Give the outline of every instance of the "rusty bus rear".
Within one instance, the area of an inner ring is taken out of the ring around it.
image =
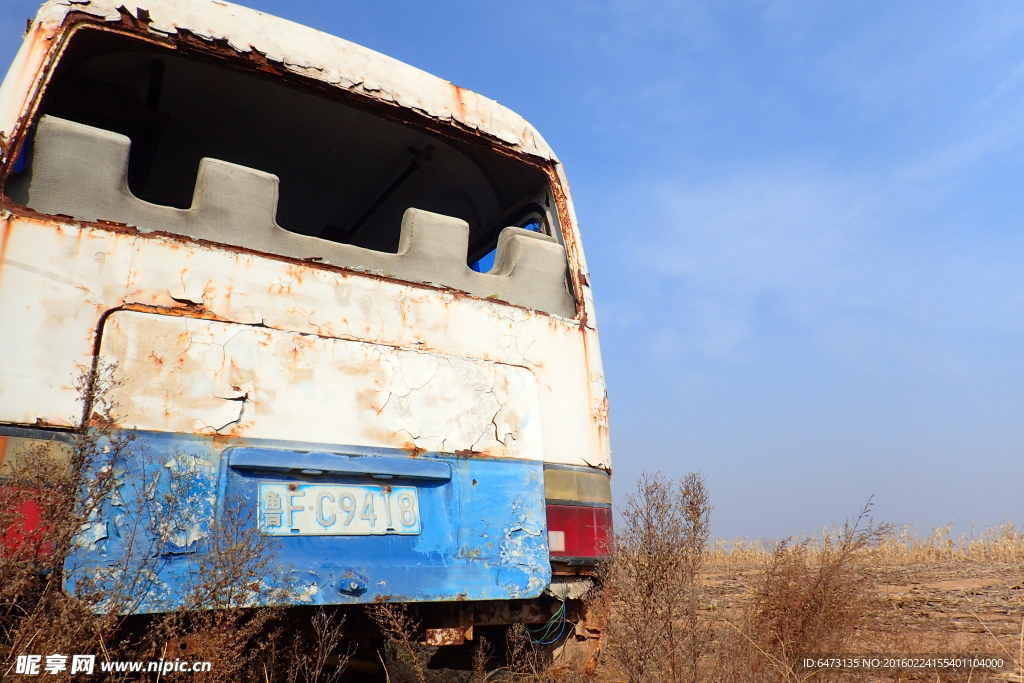
[[[0,228],[0,440],[53,442],[85,420],[74,383],[76,373],[104,362],[116,368],[117,432],[130,433],[148,458],[121,466],[191,471],[189,526],[162,547],[157,589],[138,599],[135,612],[164,612],[180,605],[183,577],[194,569],[208,531],[227,505],[242,505],[259,532],[276,537],[293,590],[285,604],[344,605],[391,601],[420,604],[431,628],[430,605],[457,605],[458,643],[478,625],[547,620],[558,602],[582,596],[611,535],[610,464],[606,398],[589,277],[563,168],[536,129],[498,103],[347,41],[225,2],[158,0],[129,10],[118,0],[52,1],[42,6],[0,90],[3,195]],[[126,551],[118,508],[130,495],[126,491],[92,527],[65,578],[65,590],[76,591],[76,576],[116,564]],[[579,624],[579,639],[594,635]]]

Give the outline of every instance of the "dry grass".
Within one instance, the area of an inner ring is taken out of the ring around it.
[[[879,680],[1018,681],[1024,653],[1024,596],[1011,594],[1020,582],[995,596],[985,592],[995,580],[952,581],[947,573],[921,587],[913,572],[960,565],[975,578],[989,570],[1001,576],[1023,557],[1021,535],[1008,523],[977,536],[952,537],[949,526],[919,541],[906,530],[870,521],[870,504],[851,522],[811,539],[791,539],[772,545],[740,541],[706,544],[705,525],[678,523],[686,517],[707,520],[707,494],[693,495],[694,474],[675,484],[656,475],[642,477],[636,493],[627,500],[612,560],[604,572],[604,598],[609,604],[609,649],[595,677],[598,682],[779,682]],[[802,654],[903,654],[950,653],[1000,654],[1017,667],[1017,673],[952,672],[909,675],[866,672],[807,671],[801,668]],[[996,633],[978,613],[969,610],[976,594],[989,609],[988,616],[1016,614],[1016,631]],[[944,612],[934,590],[951,590],[965,606],[959,616],[973,618],[966,629]],[[698,599],[678,600],[687,590]],[[688,663],[685,667],[672,666],[672,658]],[[889,589],[903,589],[897,599]]]
[[[602,580],[607,589],[606,598],[597,604],[610,609],[606,617],[609,641],[607,656],[609,666],[631,683],[641,683],[652,680],[677,681],[694,681],[711,635],[710,629],[698,610],[699,583],[698,579],[709,534],[710,508],[703,478],[693,474],[676,483],[657,475],[643,474],[639,479],[637,492],[627,497],[623,515],[623,526],[618,532],[611,562],[602,570]]]
[[[164,546],[179,542],[182,532],[191,524],[189,491],[193,490],[196,473],[187,466],[169,466],[114,429],[117,407],[107,399],[118,385],[115,366],[99,363],[83,372],[77,384],[87,420],[72,433],[70,464],[53,458],[45,446],[30,448],[6,468],[0,492],[0,527],[7,545],[0,555],[0,679],[10,675],[18,654],[95,654],[98,662],[179,658],[213,663],[213,670],[202,677],[209,683],[243,681],[302,683],[333,680],[344,668],[348,654],[340,650],[341,623],[323,612],[313,615],[311,638],[301,637],[296,629],[285,639],[285,614],[279,609],[253,607],[257,593],[266,594],[267,579],[277,571],[278,562],[271,541],[249,525],[244,510],[230,502],[207,533],[195,572],[186,580],[183,607],[154,617],[125,617],[139,606],[142,595],[154,592],[157,565]],[[124,553],[119,565],[66,574],[66,563],[75,563],[75,549],[115,494],[124,529]],[[37,506],[41,523],[38,530],[27,529],[18,511],[25,504]],[[75,576],[75,596],[66,595],[61,586],[66,576]],[[158,679],[159,673],[134,674],[132,680]],[[46,678],[55,681],[71,678],[69,670]]]
[[[387,654],[387,661],[381,661],[385,668],[388,681],[427,683],[428,674],[434,674],[428,670],[428,662],[431,652],[419,643],[420,623],[413,620],[404,605],[383,603],[370,608],[370,615],[377,624],[388,643]]]
[[[874,564],[902,565],[920,563],[1024,563],[1024,534],[1016,529],[1014,523],[1008,521],[1001,524],[954,534],[953,523],[937,528],[922,538],[907,525],[889,528],[885,535],[869,548],[862,549],[862,554]],[[708,547],[705,563],[711,566],[749,566],[761,563],[773,552],[772,545],[763,541],[752,541],[743,537],[731,540],[718,539]],[[823,529],[820,534],[798,542],[811,557],[818,557],[831,544],[835,544],[839,533],[835,530]]]
[[[844,524],[841,530],[813,550],[810,542],[782,541],[763,559],[760,574],[755,583],[753,594],[733,618],[723,618],[719,646],[713,654],[714,666],[725,674],[724,680],[796,681],[805,678],[796,672],[801,655],[887,651],[897,651],[899,634],[881,627],[874,618],[883,605],[873,591],[871,573],[858,559],[875,548],[889,531],[888,527],[875,525],[868,521],[869,503],[853,523]],[[828,675],[816,675],[814,680],[828,680]]]

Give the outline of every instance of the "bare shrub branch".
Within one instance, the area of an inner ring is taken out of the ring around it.
[[[388,671],[389,678],[392,674],[397,676],[396,680],[404,680],[413,676],[418,683],[426,683],[425,662],[426,656],[423,647],[418,644],[417,635],[420,625],[411,618],[404,605],[381,603],[370,608],[369,613],[395,651],[394,663],[398,665],[398,671]]]
[[[112,393],[120,386],[115,365],[99,360],[75,380],[84,417],[63,446],[39,442],[5,459],[0,481],[0,672],[8,672],[18,654],[47,653],[96,654],[100,661],[186,657],[216,663],[204,681],[281,681],[294,670],[303,682],[334,680],[344,669],[350,654],[338,652],[341,622],[319,612],[312,620],[312,639],[294,639],[300,645],[279,653],[281,609],[254,606],[259,602],[279,602],[288,597],[291,589],[282,576],[274,576],[278,566],[273,544],[250,523],[252,513],[232,500],[224,504],[213,522],[194,456],[175,454],[159,456],[121,430]],[[166,589],[156,590],[159,565],[167,553],[188,553],[194,570],[182,581],[181,607],[161,616],[135,618],[128,627],[128,616],[146,603],[151,611]],[[98,542],[111,543],[115,535],[117,564],[92,564],[89,555]],[[28,524],[26,509],[38,513],[38,527]],[[64,592],[63,583],[73,586],[73,595]]]
[[[697,607],[700,590],[698,577],[709,535],[710,506],[703,477],[691,473],[676,483],[658,474],[643,474],[638,481],[637,492],[627,497],[622,513],[623,524],[616,534],[611,560],[604,566],[602,576],[611,613],[608,620],[609,657],[630,683],[658,680],[675,681],[696,681],[699,663],[710,638],[710,626],[702,618]]]

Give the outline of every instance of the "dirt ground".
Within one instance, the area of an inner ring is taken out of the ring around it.
[[[972,651],[1005,656],[1010,654],[1019,660],[1024,616],[1024,564],[963,562],[938,564],[881,564],[869,568],[877,592],[883,600],[878,619],[905,635],[911,647],[919,644],[923,648],[913,653],[886,653],[891,654],[913,654],[936,653],[934,647],[939,644],[945,653]],[[712,611],[723,610],[727,613],[734,611],[749,598],[760,571],[758,566],[709,567],[704,577],[707,598],[704,607]]]
[[[883,567],[877,568],[878,588],[889,600],[902,625],[908,630],[922,632],[944,632],[952,635],[957,643],[967,644],[980,637],[983,643],[987,640],[997,652],[995,637],[1015,654],[1020,646],[1019,642],[1024,614],[1024,565],[971,564],[958,565],[922,565]]]

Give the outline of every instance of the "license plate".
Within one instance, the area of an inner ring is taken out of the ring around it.
[[[311,535],[381,535],[390,534],[415,535],[422,531],[416,487],[390,486],[351,486],[320,484],[276,483],[261,483],[259,487],[259,530],[266,535],[296,536]]]

